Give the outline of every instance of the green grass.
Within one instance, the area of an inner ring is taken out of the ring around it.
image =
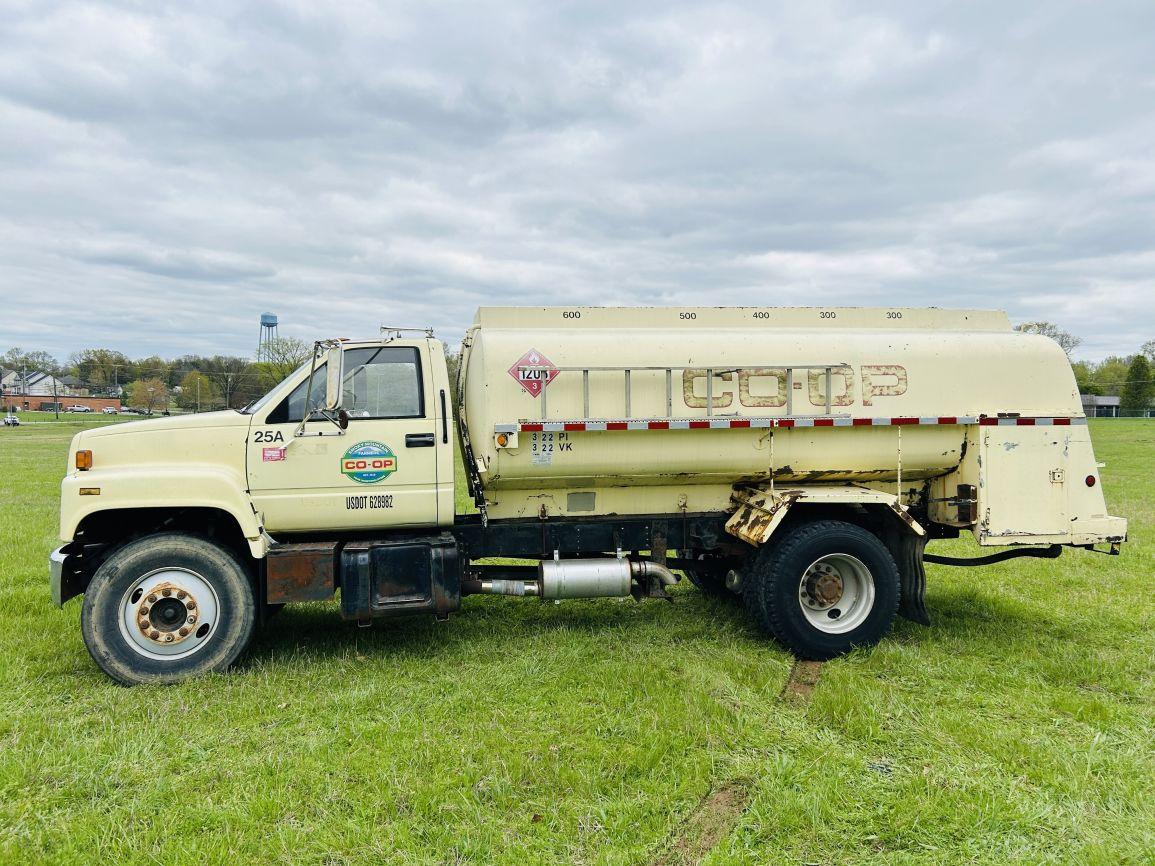
[[[265,628],[236,670],[172,687],[120,688],[100,674],[80,642],[78,601],[56,611],[48,600],[46,555],[56,543],[58,482],[75,422],[0,431],[0,862],[27,863],[648,863],[663,851],[706,791],[730,779],[750,780],[751,798],[733,829],[708,856],[705,863],[1151,863],[1155,854],[1153,624],[1155,422],[1099,422],[1092,428],[1112,513],[1130,517],[1132,540],[1119,558],[1069,551],[1058,561],[1020,559],[984,569],[928,568],[932,629],[901,621],[881,646],[827,664],[809,706],[788,706],[778,699],[792,658],[757,635],[739,608],[678,587],[675,604],[608,600],[545,605],[529,600],[474,597],[446,624],[419,617],[357,629],[328,605],[291,607]],[[973,544],[962,540],[937,546],[940,552],[973,553]]]

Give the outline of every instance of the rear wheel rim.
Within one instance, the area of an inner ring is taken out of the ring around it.
[[[875,586],[872,571],[860,560],[846,553],[832,553],[815,560],[802,574],[798,588],[798,604],[807,622],[816,629],[827,634],[844,634],[862,626],[875,606]]]
[[[167,567],[151,571],[134,581],[126,590],[120,602],[119,623],[121,634],[130,648],[138,655],[158,661],[175,661],[193,655],[209,643],[217,630],[220,602],[216,590],[202,575],[185,568]]]

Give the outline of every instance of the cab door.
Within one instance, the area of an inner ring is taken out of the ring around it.
[[[427,344],[399,343],[345,348],[342,404],[351,417],[346,431],[318,414],[305,422],[303,435],[296,435],[306,405],[304,380],[281,402],[254,418],[246,448],[251,495],[268,531],[281,532],[436,526],[438,519],[438,416]],[[314,373],[310,405],[316,405],[324,392],[325,365]]]

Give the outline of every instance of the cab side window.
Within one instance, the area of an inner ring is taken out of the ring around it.
[[[352,419],[365,418],[418,418],[424,416],[420,361],[417,349],[404,347],[383,347],[375,349],[357,349],[346,352],[343,400],[343,404]]]
[[[372,419],[419,418],[425,415],[419,353],[415,347],[388,347],[349,349],[344,355],[343,405],[352,420]],[[268,416],[267,423],[300,422],[305,409],[306,378]],[[326,365],[321,364],[314,373],[309,405],[316,405],[324,398]]]

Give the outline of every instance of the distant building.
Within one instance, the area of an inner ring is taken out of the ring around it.
[[[1117,396],[1101,396],[1080,394],[1084,414],[1088,417],[1119,417],[1121,398]]]
[[[5,395],[52,396],[71,395],[71,391],[63,381],[47,373],[35,371],[24,374],[20,371],[8,371],[0,381],[0,389]]]

